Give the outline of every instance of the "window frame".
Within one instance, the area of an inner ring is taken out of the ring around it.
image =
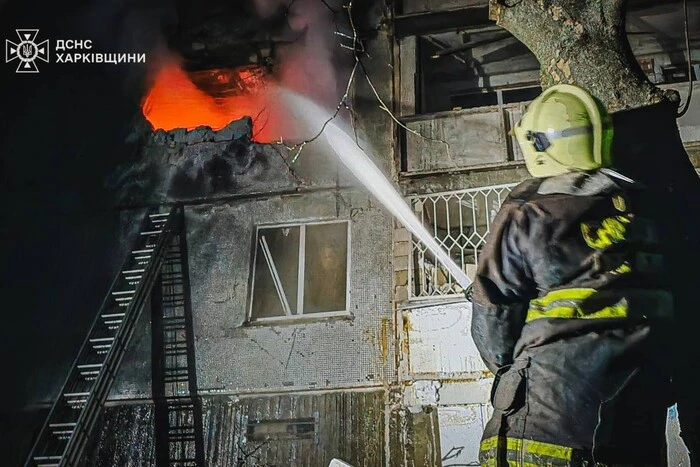
[[[283,321],[313,320],[315,319],[351,316],[350,307],[351,263],[351,246],[352,232],[350,219],[334,219],[330,220],[317,220],[282,223],[260,224],[256,225],[253,237],[254,252],[250,269],[250,290],[248,303],[247,318],[247,323],[272,323]],[[297,294],[297,314],[270,317],[253,318],[253,312],[256,268],[259,245],[258,246],[260,230],[269,229],[279,229],[289,227],[300,227],[299,242],[299,250]],[[306,227],[320,225],[335,224],[346,223],[347,237],[346,280],[345,303],[345,310],[330,311],[304,314],[304,282],[301,274],[305,273]]]
[[[423,101],[425,97],[422,92],[421,78],[422,74],[420,44],[420,38],[436,34],[441,34],[453,32],[474,33],[480,33],[492,31],[505,31],[510,37],[518,39],[501,26],[491,22],[482,24],[467,24],[446,29],[439,29],[420,31],[415,31],[402,37],[394,45],[397,49],[396,53],[400,56],[404,56],[413,63],[414,79],[412,87],[413,95],[409,97],[413,112],[409,113],[400,112],[400,119],[409,118],[430,119],[437,115],[468,111],[481,112],[490,108],[497,109],[507,105],[516,105],[529,102],[531,100],[515,100],[506,103],[503,99],[503,92],[522,90],[535,87],[540,85],[539,80],[525,81],[491,86],[491,90],[483,85],[483,78],[479,78],[480,85],[469,92],[463,94],[484,94],[493,93],[496,98],[496,103],[484,105],[466,106],[454,106],[448,109],[427,111],[423,108]],[[405,54],[403,40],[408,38],[413,38],[414,42],[412,54]],[[399,66],[397,72],[402,80],[405,76]],[[524,70],[531,71],[539,77],[539,72],[534,70]],[[402,94],[404,89],[399,89]],[[400,95],[403,102],[404,96]]]

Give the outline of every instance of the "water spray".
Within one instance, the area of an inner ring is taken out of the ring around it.
[[[400,194],[382,172],[350,136],[331,119],[329,113],[310,100],[302,96],[286,91],[283,98],[289,102],[289,107],[312,128],[319,128],[324,125],[323,133],[326,137],[330,146],[341,161],[366,188],[381,202],[384,207],[427,247],[444,266],[464,290],[472,283],[468,277],[427,230]]]

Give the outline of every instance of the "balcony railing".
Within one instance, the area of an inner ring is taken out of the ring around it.
[[[516,183],[413,196],[408,199],[418,217],[436,240],[469,277],[473,279],[480,251],[486,241],[492,221],[506,197]],[[442,265],[436,263],[434,255],[419,241],[414,237],[411,242],[409,285],[409,298],[417,299],[443,297],[452,297],[461,293],[461,287]]]

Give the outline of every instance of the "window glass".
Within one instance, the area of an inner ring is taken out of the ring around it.
[[[345,312],[347,307],[348,234],[349,222],[333,222],[275,227],[262,227],[257,230],[256,240],[251,311],[251,320],[301,317],[308,314]]]
[[[346,309],[347,265],[347,223],[331,223],[306,227],[306,259],[304,279],[304,313],[310,313],[340,311]]]

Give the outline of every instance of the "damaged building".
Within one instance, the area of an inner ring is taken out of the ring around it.
[[[75,384],[59,393],[52,413],[90,409],[94,391],[80,389],[110,371],[86,432],[76,434],[74,419],[49,419],[36,437],[28,465],[59,465],[64,447],[80,436],[80,446],[72,450],[74,465],[325,466],[337,458],[355,467],[478,465],[478,443],[490,411],[489,397],[492,380],[469,335],[471,307],[464,301],[462,288],[419,239],[415,238],[336,157],[320,126],[309,126],[283,105],[285,97],[275,86],[278,81],[326,107],[396,186],[424,227],[471,278],[491,222],[511,188],[529,176],[511,130],[530,101],[540,93],[540,64],[523,44],[488,18],[487,2],[479,0],[372,2],[297,2],[240,10],[229,2],[211,1],[207,10],[179,2],[178,26],[167,32],[167,54],[144,85],[142,109],[126,142],[132,154],[107,181],[118,196],[128,253],[74,367]],[[677,89],[685,101],[690,81],[698,93],[700,37],[691,35],[691,76],[687,71],[680,2],[629,1],[628,35],[634,54],[651,81],[664,89]],[[695,169],[700,168],[700,105],[696,101],[677,124]],[[685,456],[673,410],[669,417],[670,458],[679,466]],[[97,359],[118,344],[109,332],[128,326],[123,345],[114,361]],[[697,25],[700,10],[696,1],[689,13]],[[565,76],[566,62],[553,65]]]

